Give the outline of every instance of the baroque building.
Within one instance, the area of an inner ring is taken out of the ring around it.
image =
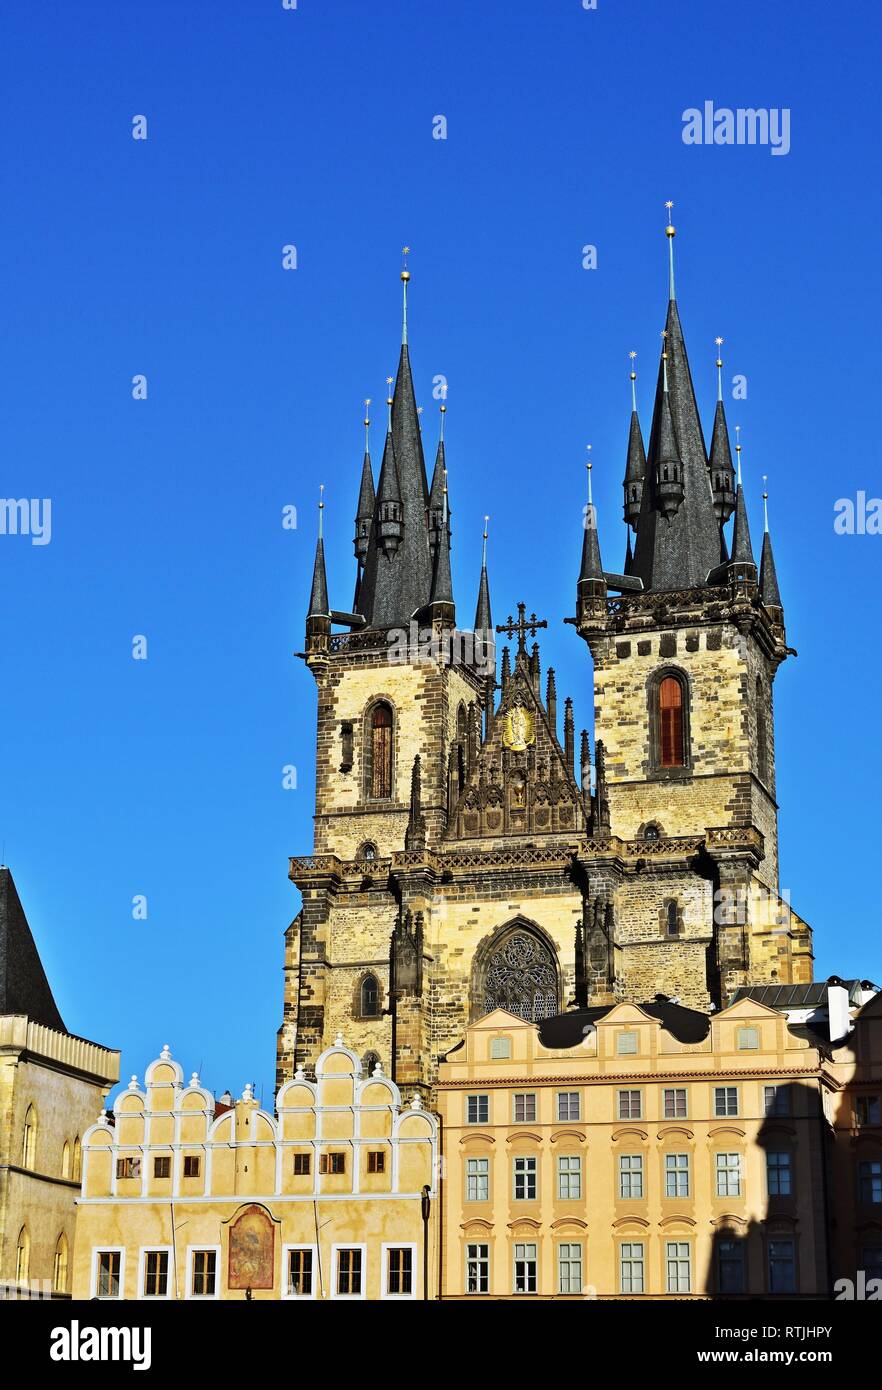
[[[378,1059],[398,1082],[431,1097],[439,1062],[476,1020],[498,1008],[532,1022],[567,1009],[643,1000],[662,990],[694,1009],[723,1008],[743,986],[811,980],[811,932],[779,896],[773,683],[789,649],[768,527],[757,563],[719,385],[708,449],[694,391],[674,287],[672,226],[667,227],[671,285],[647,448],[633,390],[623,489],[629,540],[621,574],[605,569],[589,482],[573,616],[563,614],[590,652],[594,727],[577,737],[571,698],[559,710],[555,673],[542,674],[537,634],[548,625],[525,608],[494,630],[485,544],[473,624],[458,626],[451,574],[451,511],[443,425],[429,482],[408,346],[406,268],[402,343],[378,479],[366,443],[355,520],[356,587],[350,612],[330,605],[320,522],[302,657],[318,685],[314,852],[290,862],[303,907],[286,934],[284,1014],[278,1037],[278,1084],[307,1069],[342,1028],[370,1068]],[[496,666],[495,633],[510,639]]]
[[[82,1140],[119,1076],[119,1053],[69,1033],[59,1013],[11,874],[7,866],[0,866],[0,1291],[11,1297],[70,1296],[74,1244],[75,1202],[80,1189]]]

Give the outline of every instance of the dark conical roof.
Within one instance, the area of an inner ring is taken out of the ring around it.
[[[584,515],[583,542],[579,580],[603,580],[603,569],[601,559],[597,526],[597,513],[593,503],[589,502],[586,507]]]
[[[376,493],[374,486],[371,460],[369,452],[366,448],[364,456],[357,511],[357,520],[373,520]]]
[[[646,458],[643,439],[638,417],[637,411],[633,410],[631,415],[624,485],[644,481],[646,470]]]
[[[633,569],[648,591],[703,586],[709,572],[719,563],[720,546],[718,522],[715,515],[706,450],[677,305],[673,298],[668,305],[665,342],[668,390],[665,394],[663,365],[660,361],[640,516],[638,520]],[[667,519],[658,508],[656,488],[658,463],[672,450],[682,466],[683,501]]]
[[[493,632],[488,573],[485,560],[482,565],[479,583],[479,587],[474,626],[476,631]]]
[[[710,464],[711,474],[727,472],[731,475],[734,471],[731,456],[730,443],[723,402],[719,399],[716,404],[712,437],[710,457]]]
[[[732,563],[746,563],[755,565],[755,561],[752,547],[743,488],[740,483],[737,488],[731,559]]]
[[[58,1031],[67,1031],[56,1005],[10,871],[6,866],[0,866],[0,1014],[23,1014],[33,1021]]]
[[[308,617],[328,617],[330,612],[326,574],[324,550],[322,535],[317,538]]]
[[[358,612],[365,617],[368,626],[377,628],[406,627],[414,613],[428,603],[432,584],[432,567],[426,521],[428,491],[420,430],[407,343],[402,345],[393,398],[391,432],[387,439],[378,487],[372,534],[358,600]],[[384,554],[379,544],[378,529],[379,509],[383,501],[384,485],[389,498],[401,503],[401,542],[391,554]]]
[[[449,514],[446,494],[442,494],[442,516],[434,558],[431,595],[431,603],[453,604],[453,597],[450,555],[450,537]]]
[[[761,555],[760,582],[761,599],[767,608],[782,608],[782,605],[769,531],[764,532]]]

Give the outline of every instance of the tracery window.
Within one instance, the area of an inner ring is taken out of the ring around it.
[[[380,992],[378,979],[372,974],[367,974],[360,985],[360,1012],[362,1017],[367,1018],[378,1017],[380,1010]]]
[[[529,931],[515,931],[507,936],[491,954],[485,969],[483,1009],[486,1014],[499,1007],[527,1021],[534,1021],[554,1015],[558,1010],[557,972],[550,950]]]

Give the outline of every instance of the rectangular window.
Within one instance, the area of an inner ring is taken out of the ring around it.
[[[295,1176],[308,1176],[311,1171],[311,1155],[308,1153],[295,1153],[293,1160],[293,1172]]]
[[[882,1204],[882,1162],[869,1160],[865,1160],[858,1163],[859,1193],[859,1199],[862,1204]]]
[[[717,1153],[715,1157],[716,1165],[716,1196],[741,1196],[741,1170],[740,1153]]]
[[[515,1093],[514,1098],[514,1123],[531,1123],[536,1121],[536,1095],[532,1093]]]
[[[491,1059],[496,1060],[508,1059],[511,1055],[511,1048],[510,1039],[506,1038],[495,1038],[491,1044]]]
[[[738,1112],[738,1088],[733,1086],[716,1086],[714,1090],[714,1112],[716,1117],[736,1116]]]
[[[728,1237],[720,1240],[717,1246],[717,1291],[722,1294],[740,1294],[744,1292],[744,1255],[742,1242]]]
[[[557,1113],[558,1121],[578,1121],[580,1117],[580,1094],[576,1092],[562,1092],[557,1094]]]
[[[337,1251],[337,1296],[360,1296],[362,1289],[362,1252],[360,1248],[342,1248]]]
[[[161,1179],[166,1179],[170,1177],[171,1167],[171,1160],[169,1156],[154,1157],[154,1178]]]
[[[642,1294],[644,1290],[644,1247],[642,1242],[622,1243],[620,1251],[620,1293],[625,1294]]]
[[[288,1286],[288,1295],[294,1297],[312,1297],[314,1273],[313,1264],[313,1251],[309,1249],[293,1249],[288,1251],[288,1268],[287,1272]]]
[[[663,1113],[665,1119],[687,1118],[687,1092],[685,1088],[665,1088],[663,1094]]]
[[[368,1173],[373,1173],[377,1174],[385,1172],[386,1155],[384,1151],[368,1151]]]
[[[117,1179],[135,1179],[140,1178],[141,1170],[141,1161],[139,1157],[123,1157],[116,1160],[116,1173]]]
[[[466,1163],[466,1199],[471,1202],[485,1202],[489,1200],[489,1158],[469,1158]]]
[[[163,1298],[167,1296],[168,1288],[168,1278],[169,1256],[167,1251],[149,1250],[145,1252],[143,1296],[147,1298]]]
[[[880,1100],[879,1096],[866,1095],[857,1097],[856,1109],[857,1122],[859,1126],[880,1125]]]
[[[121,1251],[99,1251],[97,1266],[97,1298],[119,1298],[121,1294],[120,1284],[121,1276]]]
[[[201,1160],[199,1156],[195,1155],[185,1155],[183,1162],[183,1176],[186,1178],[198,1178],[200,1174]]]
[[[775,1239],[768,1242],[769,1278],[769,1293],[795,1293],[795,1248],[793,1239]]]
[[[766,1085],[764,1089],[764,1110],[766,1116],[789,1116],[791,1112],[791,1094],[789,1085]]]
[[[619,1090],[618,1095],[618,1119],[640,1119],[642,1108],[641,1094],[640,1090]]]
[[[790,1152],[784,1151],[768,1151],[766,1155],[768,1196],[789,1196],[792,1192],[792,1179],[791,1156]]]
[[[331,1174],[337,1175],[345,1173],[345,1153],[341,1152],[329,1152],[320,1155],[320,1174]]]
[[[690,1247],[688,1242],[666,1242],[666,1287],[668,1293],[689,1293],[691,1289],[691,1266]]]
[[[558,1246],[558,1291],[563,1294],[578,1294],[582,1292],[582,1245],[577,1243],[566,1243]]]
[[[622,1032],[617,1035],[617,1055],[621,1056],[638,1054],[638,1035],[634,1032],[628,1032]]]
[[[537,1159],[530,1157],[515,1157],[514,1162],[514,1199],[519,1200],[535,1200],[537,1193]]]
[[[413,1292],[413,1251],[411,1247],[394,1247],[387,1250],[387,1294],[393,1296],[410,1296]]]
[[[738,1050],[757,1050],[759,1047],[759,1031],[756,1027],[748,1026],[737,1029],[737,1046]]]
[[[466,1262],[466,1286],[468,1294],[480,1294],[489,1292],[489,1245],[481,1243],[468,1243],[467,1247]]]
[[[515,1264],[514,1293],[519,1294],[528,1294],[537,1292],[537,1244],[515,1243]]]
[[[485,1094],[467,1096],[467,1124],[489,1124],[489,1096]]]
[[[217,1253],[213,1250],[194,1250],[192,1254],[192,1297],[214,1297],[216,1292],[217,1264]]]
[[[558,1158],[558,1196],[560,1200],[574,1200],[581,1199],[582,1191],[581,1168],[581,1157],[577,1155],[563,1155]]]
[[[619,1161],[619,1196],[624,1199],[643,1198],[643,1160],[641,1155],[621,1155]]]
[[[665,1197],[670,1198],[685,1198],[689,1196],[689,1158],[687,1154],[665,1154]]]

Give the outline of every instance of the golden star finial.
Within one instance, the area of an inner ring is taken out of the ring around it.
[[[635,350],[630,350],[628,356],[629,354],[629,358],[633,360],[636,356],[637,355]]]
[[[717,336],[714,341],[717,346],[722,346],[724,340],[722,336]]]

